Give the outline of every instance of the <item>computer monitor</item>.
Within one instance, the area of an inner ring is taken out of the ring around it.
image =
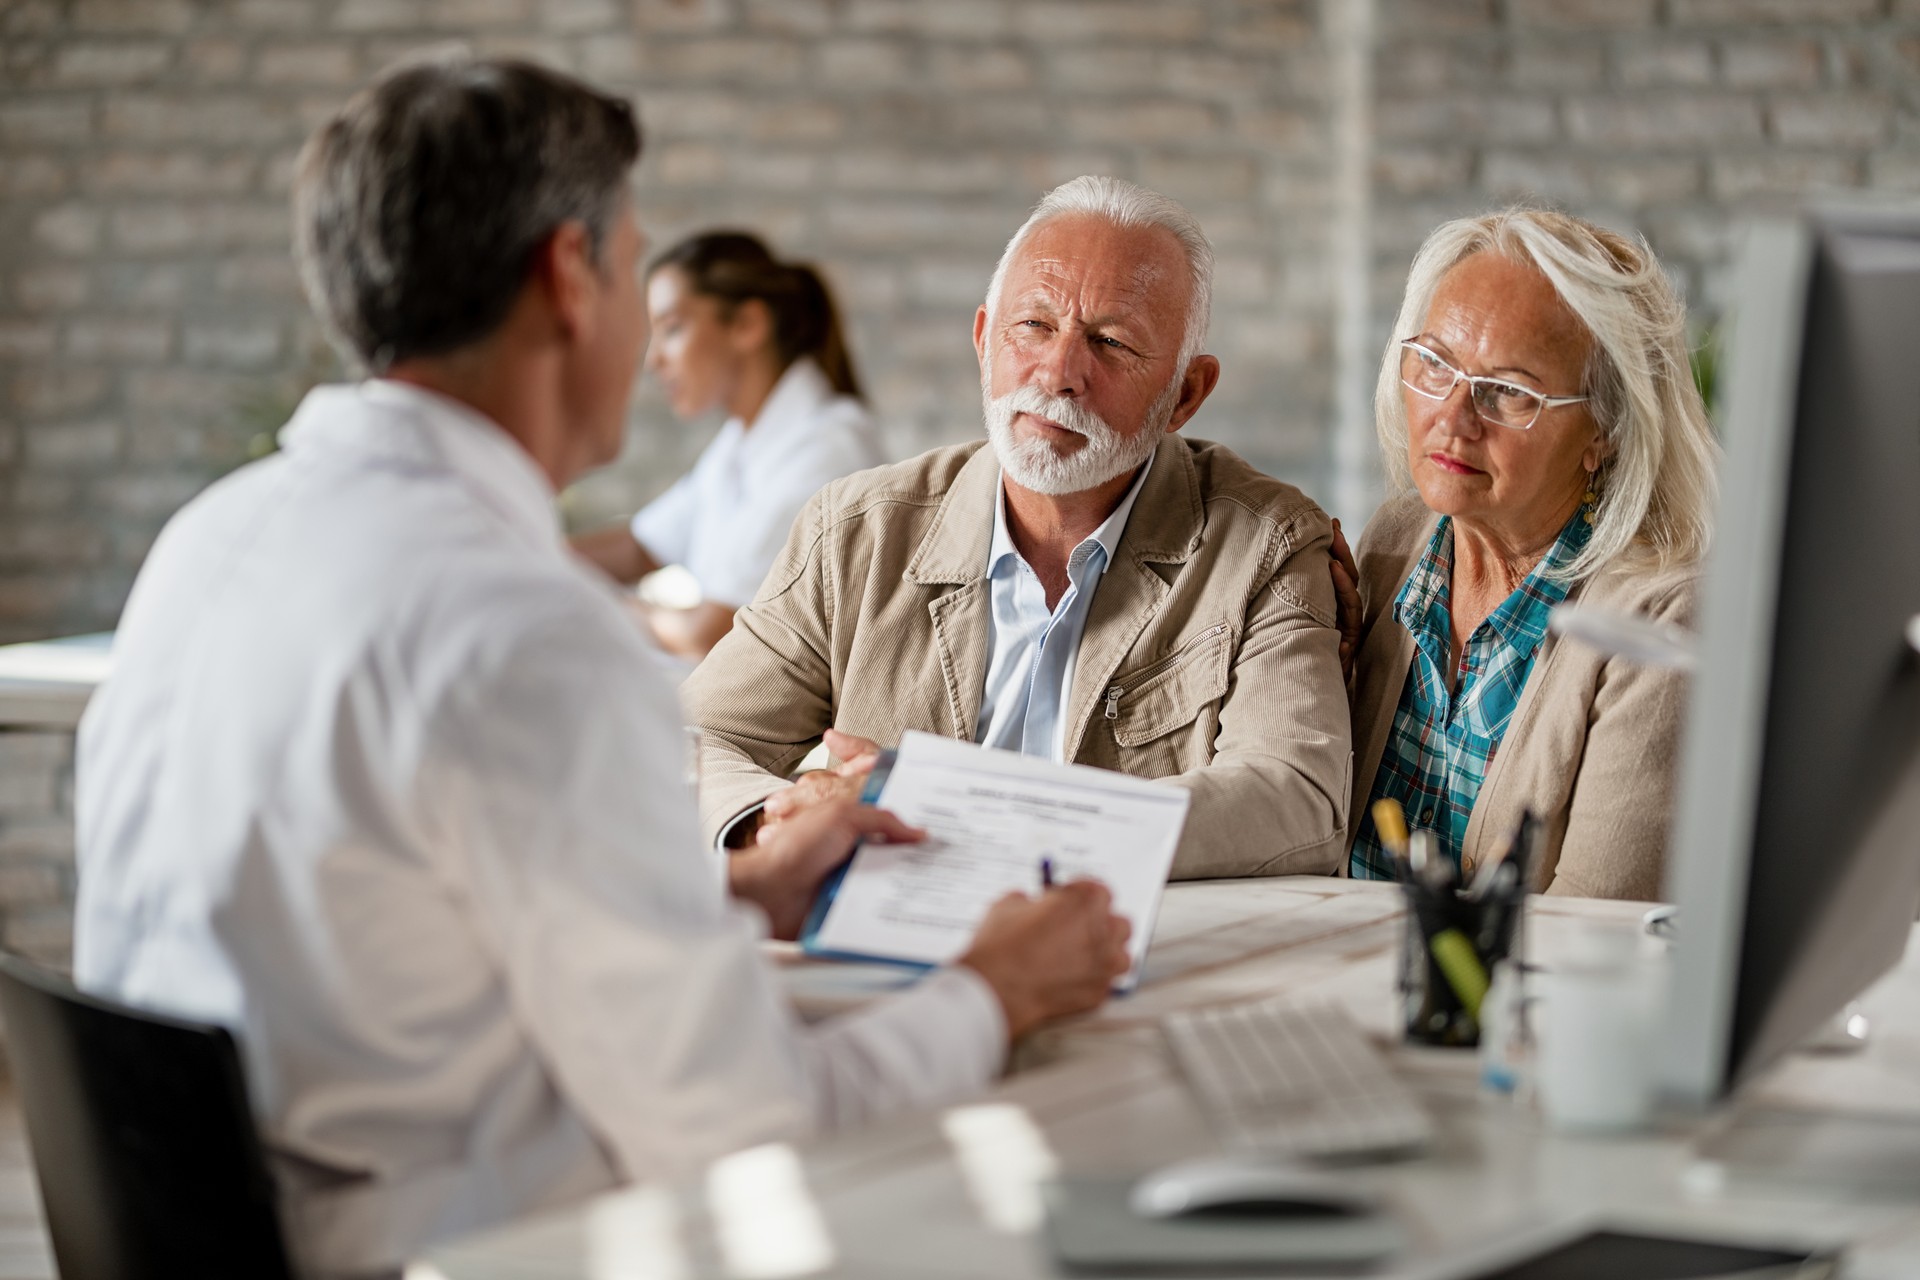
[[[1744,254],[1726,373],[1725,468],[1715,539],[1703,579],[1698,649],[1681,760],[1681,788],[1669,850],[1666,896],[1680,908],[1661,1072],[1665,1096],[1684,1110],[1711,1106],[1822,1024],[1901,957],[1920,902],[1920,664],[1908,637],[1920,607],[1920,203],[1822,211],[1754,227]]]

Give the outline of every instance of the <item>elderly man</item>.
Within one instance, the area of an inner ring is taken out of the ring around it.
[[[78,978],[89,990],[237,1028],[302,1275],[387,1273],[438,1237],[783,1135],[946,1099],[986,1083],[1013,1035],[1042,1018],[1092,1008],[1126,964],[1125,931],[1098,885],[1077,885],[996,905],[963,959],[908,994],[815,1029],[796,1028],[756,950],[754,922],[727,905],[722,881],[791,938],[820,879],[861,835],[913,839],[895,819],[847,804],[819,806],[722,868],[697,844],[675,700],[604,579],[570,560],[555,513],[555,490],[617,453],[647,320],[636,272],[645,241],[626,197],[640,136],[626,104],[527,63],[454,61],[399,68],[324,123],[303,156],[296,183],[296,236],[310,298],[328,326],[378,376],[309,394],[283,436],[284,451],[218,484],[170,522],[136,584],[119,636],[115,672],[87,712],[80,739]]]
[[[1113,178],[1080,177],[1048,193],[1006,248],[974,324],[988,438],[833,482],[809,503],[754,602],[682,691],[692,717],[705,731],[702,800],[708,835],[740,848],[855,786],[876,749],[910,728],[1173,782],[1194,793],[1173,875],[1195,877],[1333,871],[1341,854],[1349,785],[1349,726],[1326,562],[1330,523],[1312,502],[1219,446],[1177,436],[1218,382],[1220,361],[1202,352],[1210,306],[1212,252],[1191,214],[1165,197]],[[782,777],[823,737],[844,763],[789,788]]]

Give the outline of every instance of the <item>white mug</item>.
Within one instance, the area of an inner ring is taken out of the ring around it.
[[[1664,990],[1656,963],[1641,951],[1636,931],[1593,929],[1576,938],[1566,960],[1544,973],[1537,1022],[1536,1087],[1546,1119],[1557,1129],[1592,1132],[1633,1130],[1647,1125],[1652,1117],[1655,1088],[1655,1045]]]

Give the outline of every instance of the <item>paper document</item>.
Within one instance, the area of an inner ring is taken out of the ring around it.
[[[1043,858],[1050,861],[1056,884],[1082,878],[1098,879],[1112,891],[1114,912],[1131,923],[1130,970],[1116,986],[1128,990],[1137,980],[1190,799],[1185,789],[1087,766],[1063,765],[919,732],[906,734],[876,803],[929,833],[925,842],[911,845],[863,844],[855,854],[817,929],[805,940],[808,949],[929,964],[947,963],[962,954],[991,905],[1008,892],[1039,893]]]

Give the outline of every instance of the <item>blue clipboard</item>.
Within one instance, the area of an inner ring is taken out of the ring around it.
[[[804,953],[817,958],[886,963],[906,969],[924,972],[936,967],[922,962],[903,960],[899,958],[838,951],[820,945],[818,935],[854,857],[863,843],[857,841],[851,853],[823,879],[800,933],[799,942]],[[889,748],[880,752],[859,797],[862,804],[877,803],[896,758],[896,750]]]

